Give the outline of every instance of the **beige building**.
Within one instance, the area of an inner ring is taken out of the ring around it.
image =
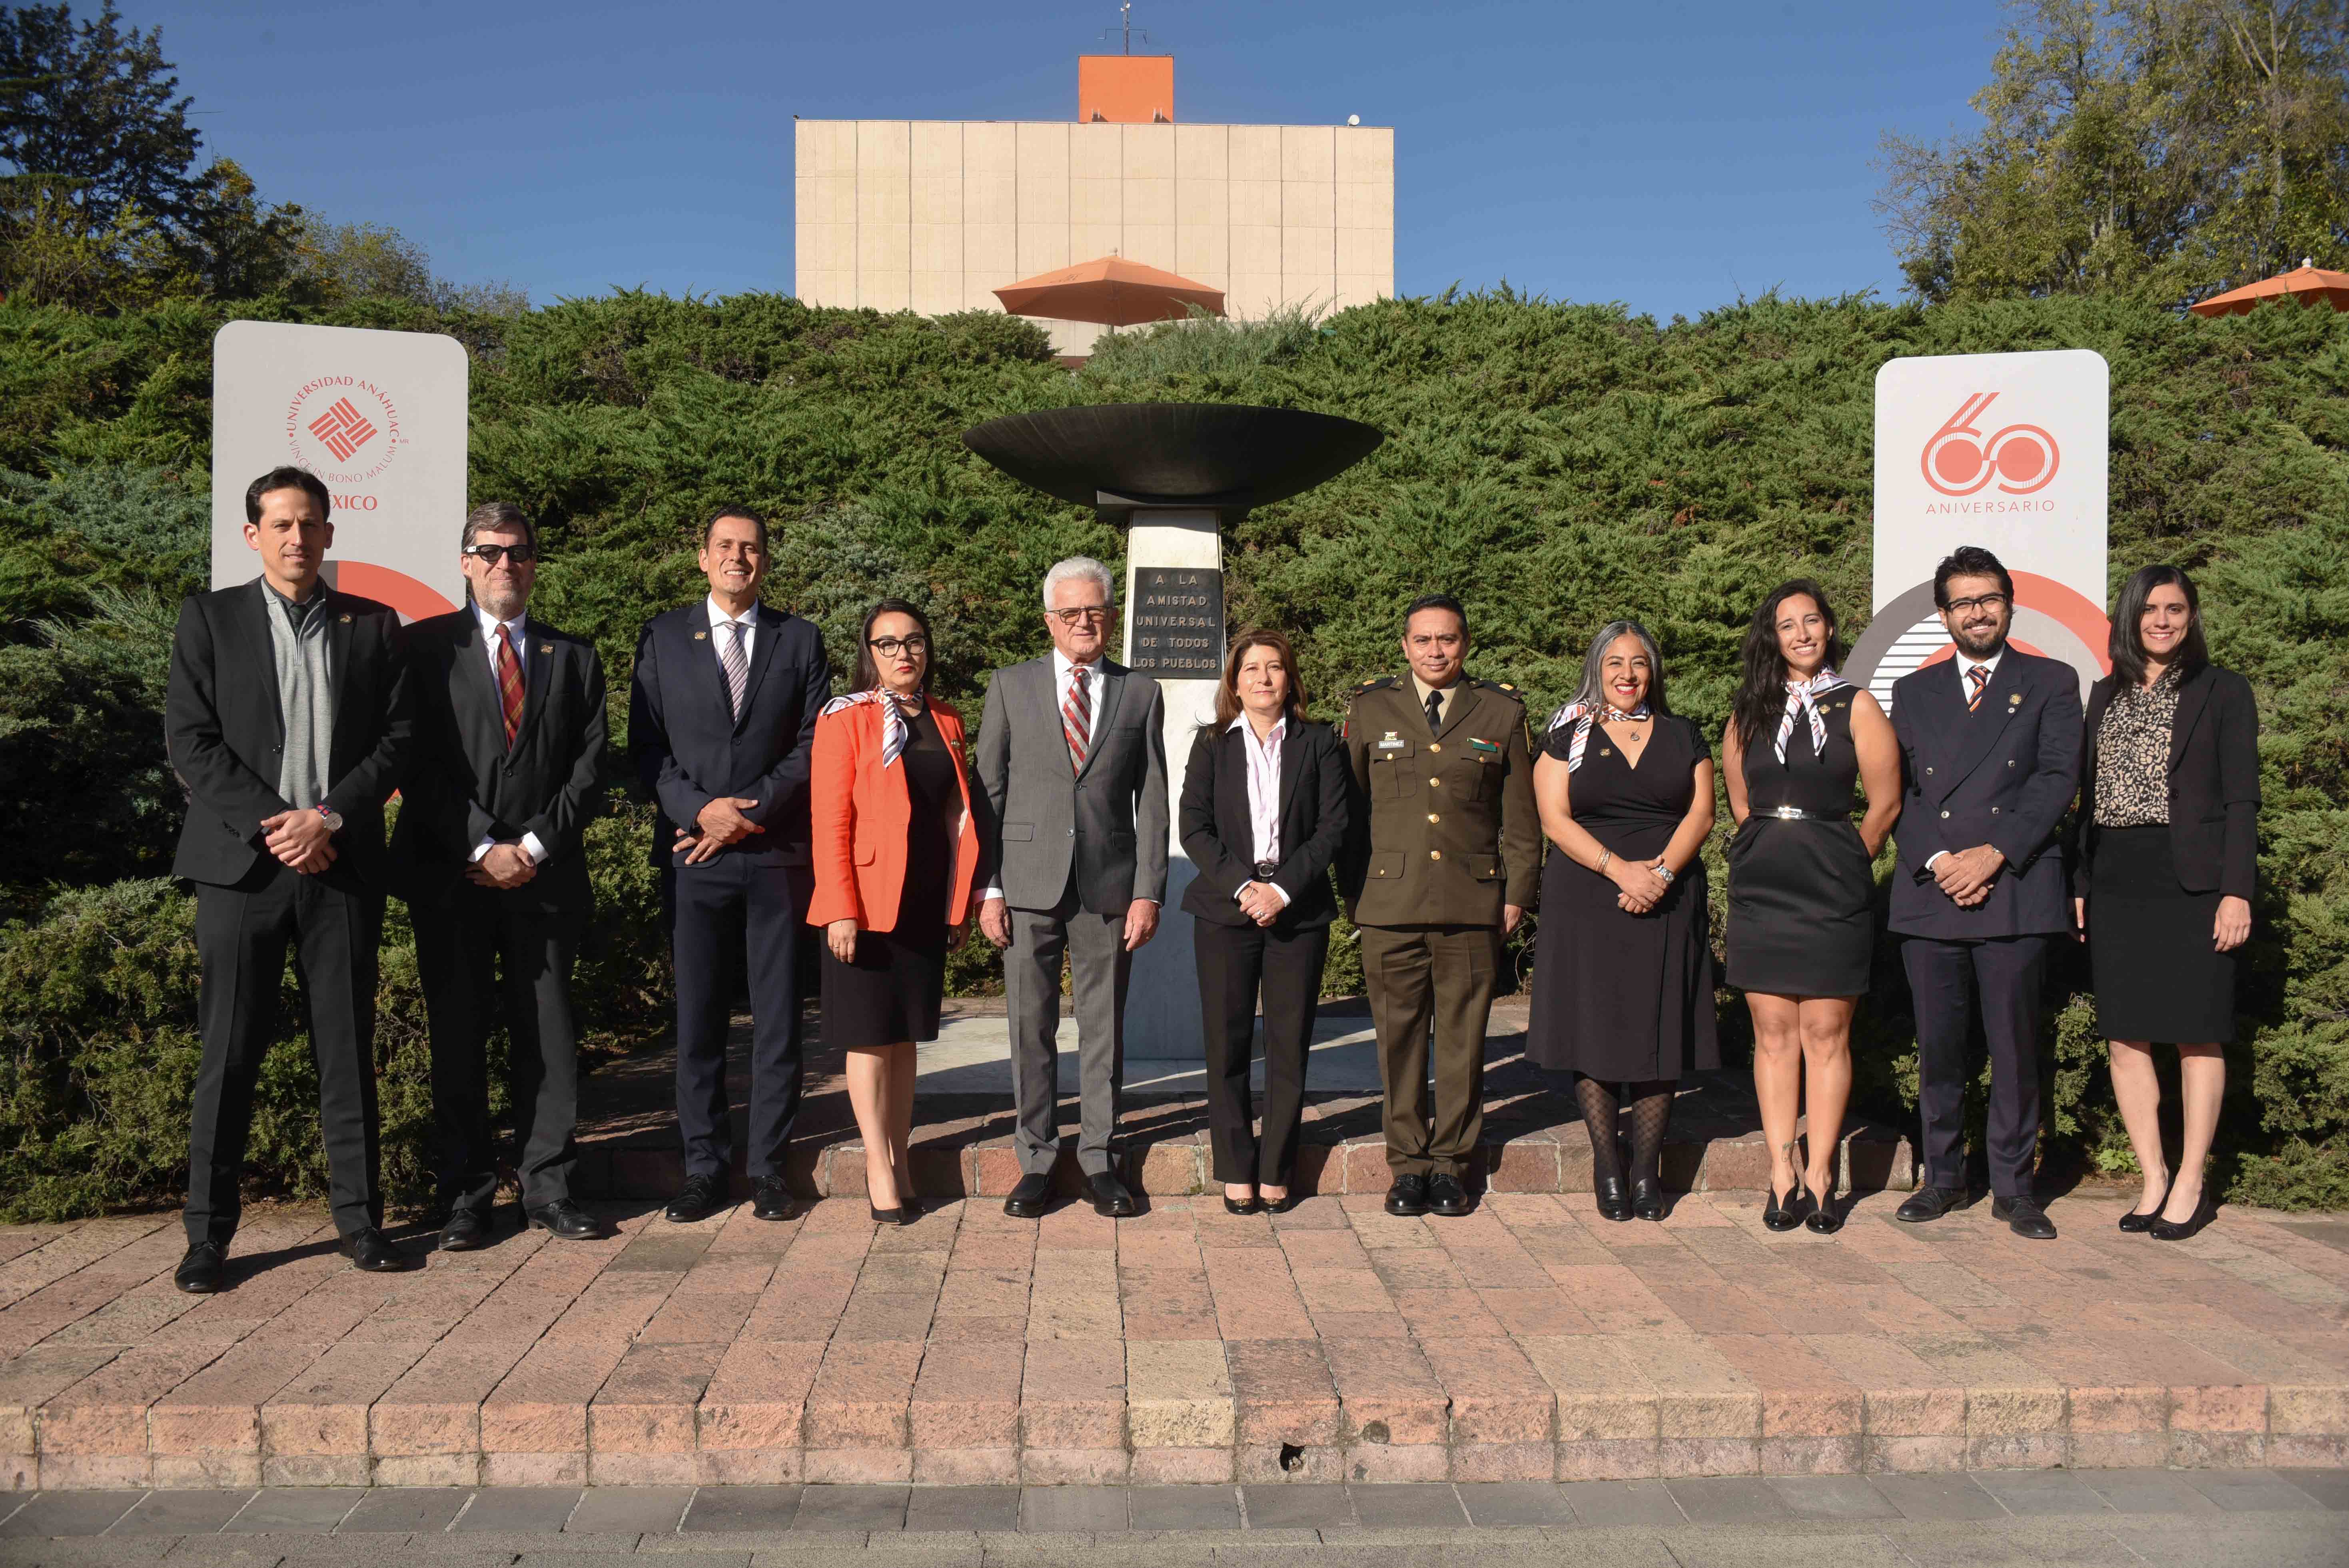
[[[1254,319],[1284,304],[1338,309],[1393,293],[1393,133],[1391,128],[1127,123],[800,119],[795,126],[796,293],[806,304],[930,313],[1002,308],[990,291],[1040,273],[1115,253],[1225,292],[1227,315]],[[1048,322],[1062,352],[1082,353],[1099,329],[1084,324]]]

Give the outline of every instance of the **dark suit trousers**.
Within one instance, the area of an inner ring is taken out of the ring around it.
[[[197,884],[196,934],[202,976],[198,1018],[204,1046],[193,1089],[188,1201],[183,1219],[190,1241],[229,1242],[241,1218],[240,1187],[258,1073],[276,1028],[287,949],[291,946],[306,1004],[311,1049],[319,1081],[320,1116],[334,1222],[345,1237],[381,1222],[377,1088],[373,1056],[378,959],[384,901],[379,894],[339,890],[264,855],[241,881],[231,886]]]
[[[548,910],[512,892],[483,888],[466,882],[446,904],[411,905],[417,957],[431,1038],[431,1078],[440,1160],[440,1199],[449,1210],[468,1209],[486,1218],[496,1193],[496,1153],[489,1113],[488,1039],[502,1013],[509,1036],[508,1075],[523,1203],[534,1208],[569,1196],[569,1180],[576,1162],[577,1037],[569,985],[585,912]]]
[[[1390,1169],[1396,1175],[1445,1173],[1466,1179],[1481,1135],[1485,1036],[1498,975],[1502,939],[1496,927],[1482,925],[1384,927],[1358,926],[1367,994],[1375,1025],[1384,1098],[1383,1127]],[[1434,1096],[1430,1108],[1431,1031]]]
[[[1926,1183],[1952,1189],[1964,1186],[1963,1109],[1966,1088],[1973,1077],[1969,1045],[1977,994],[1992,1070],[1985,1129],[1991,1186],[1995,1196],[2029,1196],[2040,1124],[2040,1086],[2036,1048],[2042,986],[2049,938],[2043,934],[1965,941],[1905,938],[1901,951],[1915,1007],[1920,1055],[1920,1099]]]
[[[787,1142],[802,1094],[801,1005],[802,978],[796,965],[797,948],[813,885],[809,869],[755,863],[744,855],[722,852],[713,862],[671,870],[672,940],[678,1019],[677,1099],[686,1174],[726,1176],[734,1155],[726,1083],[726,1045],[738,976],[746,982],[753,1019],[745,1171],[751,1180],[782,1175]]]
[[[1201,999],[1214,1171],[1216,1181],[1288,1186],[1292,1177],[1307,1063],[1329,935],[1326,925],[1282,933],[1255,925],[1227,926],[1199,919],[1194,925],[1195,954]],[[1261,1143],[1252,1127],[1250,1079],[1256,1012],[1260,987],[1264,1016],[1266,1078]]]

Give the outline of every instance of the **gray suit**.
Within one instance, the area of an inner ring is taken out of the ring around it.
[[[1124,913],[1135,898],[1164,902],[1170,820],[1159,685],[1104,658],[1094,731],[1081,772],[1074,771],[1063,731],[1053,658],[1049,655],[997,671],[988,692],[977,745],[977,772],[1000,828],[999,882],[1009,910],[1012,939],[1006,967],[1019,1158],[1023,1173],[1047,1173],[1059,1151],[1056,1037],[1060,1014],[1060,972],[1064,953],[1071,958],[1080,1043],[1081,1102],[1080,1167],[1089,1176],[1108,1171],[1123,1071],[1123,1014],[1131,962],[1123,945]]]

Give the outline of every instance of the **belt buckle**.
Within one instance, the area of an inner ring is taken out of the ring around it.
[[[1806,814],[1801,809],[1782,805],[1771,809],[1769,814],[1777,820],[1803,820]]]

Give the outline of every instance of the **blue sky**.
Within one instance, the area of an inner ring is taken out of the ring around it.
[[[1006,0],[988,5],[733,0],[654,5],[526,0],[121,0],[129,22],[160,27],[212,151],[238,159],[272,199],[298,201],[336,220],[388,222],[423,244],[444,276],[516,283],[541,303],[639,284],[671,293],[790,289],[792,282],[791,118],[1059,119],[1074,117],[1075,58],[1118,20],[1115,4]],[[1177,117],[1195,121],[1391,124],[1397,128],[1397,289],[1406,294],[1508,282],[1557,299],[1623,301],[1639,312],[1692,315],[1775,285],[1799,296],[1899,291],[1897,270],[1875,214],[1877,139],[1886,129],[1934,137],[1976,123],[1965,101],[1986,78],[2003,15],[1994,0],[1749,0],[1354,5],[1136,0],[1149,50],[1176,55]]]

